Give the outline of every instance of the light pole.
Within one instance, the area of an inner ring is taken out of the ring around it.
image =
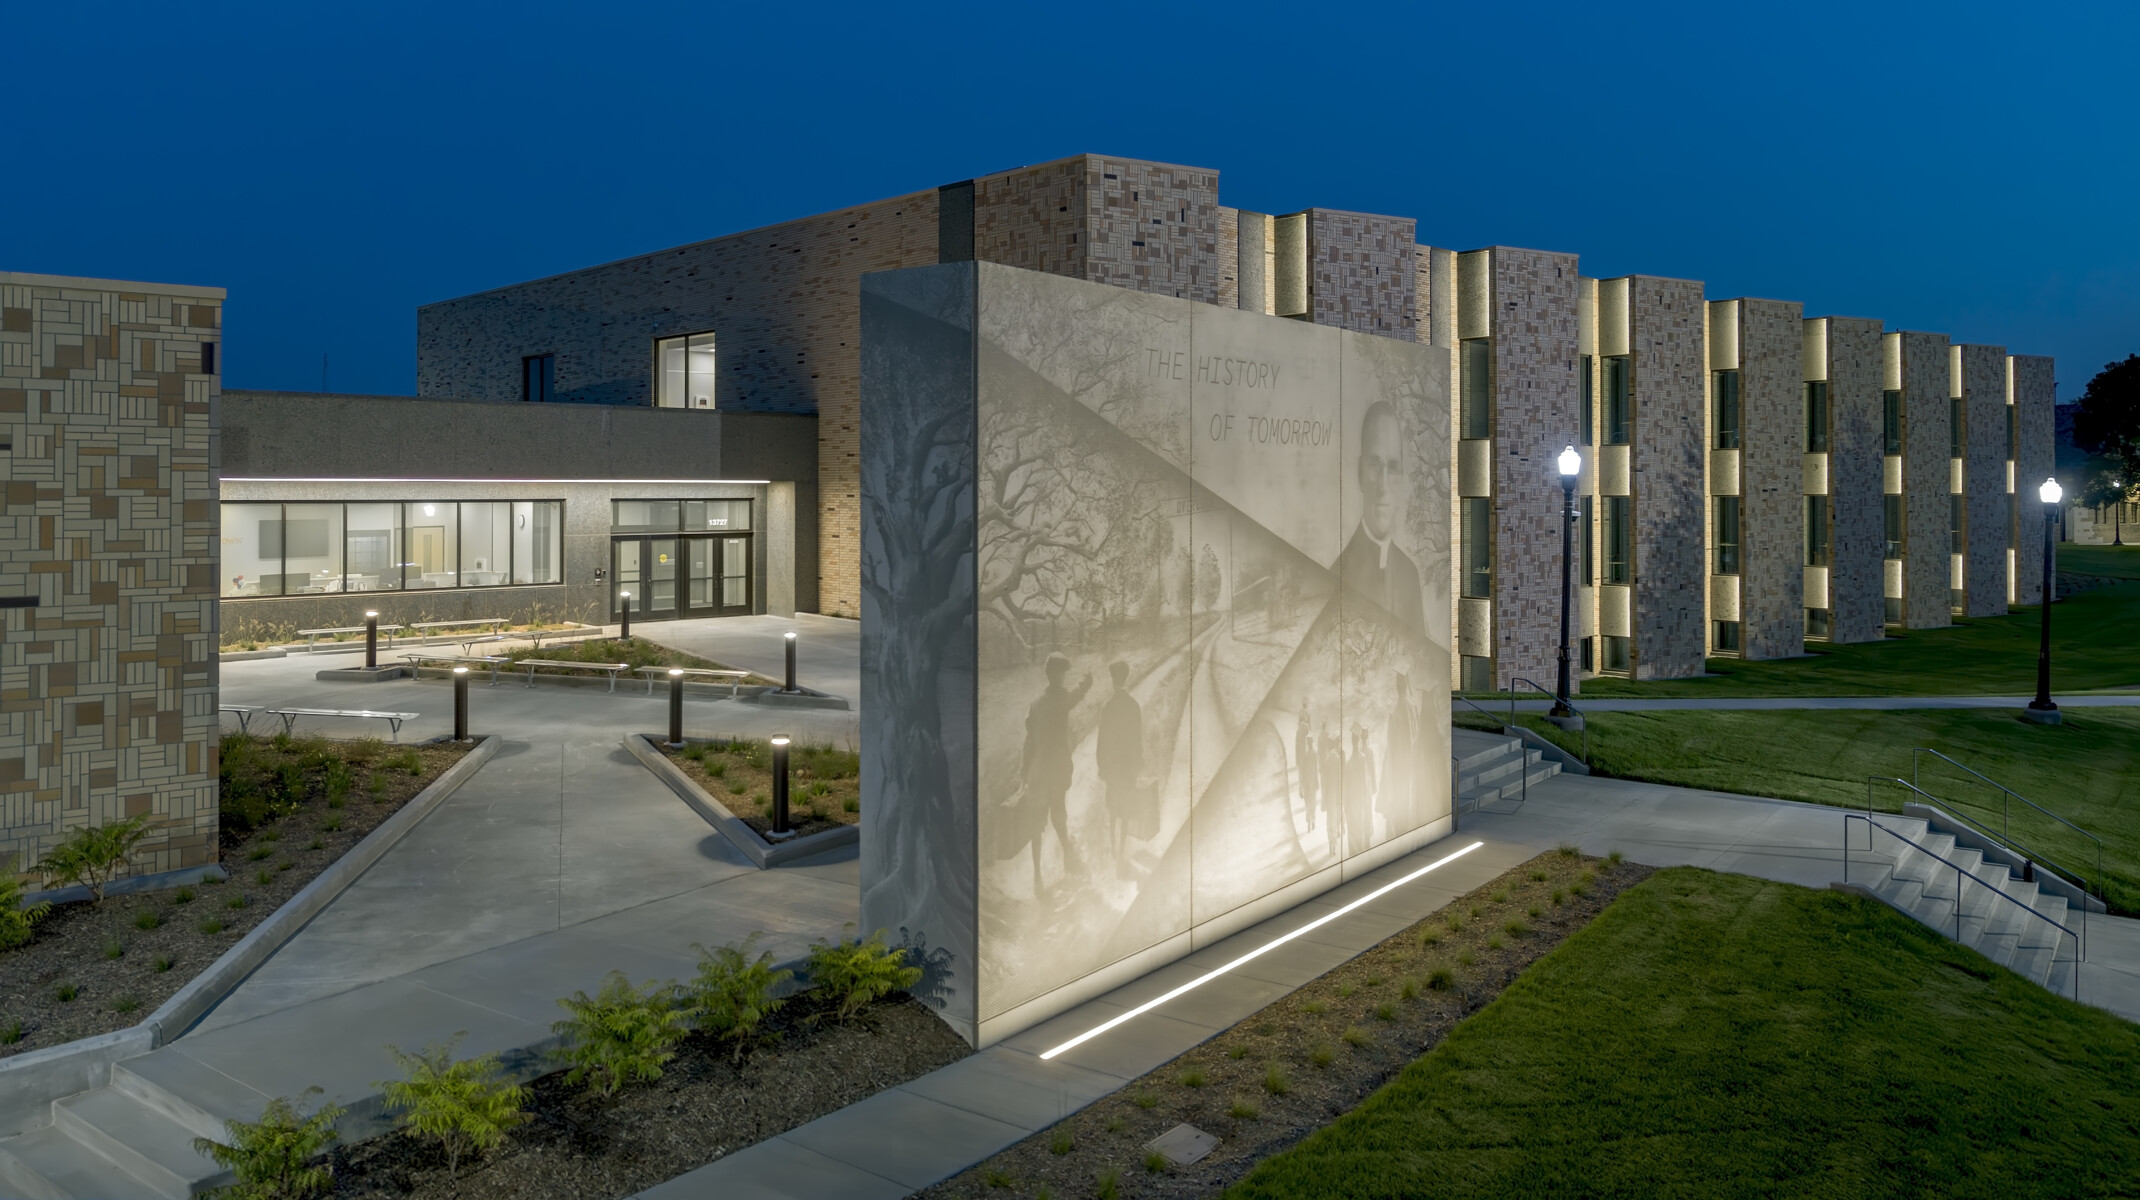
[[[2038,664],[2037,694],[2023,714],[2026,719],[2043,724],[2058,724],[2061,720],[2059,709],[2050,696],[2051,605],[2054,586],[2054,560],[2053,527],[2063,491],[2055,478],[2047,478],[2039,489],[2039,497],[2044,506],[2044,525],[2039,657]]]
[[[1569,705],[1571,678],[1569,654],[1572,562],[1572,532],[1577,519],[1573,493],[1581,468],[1581,456],[1570,443],[1560,454],[1557,461],[1564,497],[1561,525],[1563,530],[1560,629],[1558,651],[1558,675],[1555,702],[1547,718],[1562,729],[1577,730],[1583,727],[1583,720]]]

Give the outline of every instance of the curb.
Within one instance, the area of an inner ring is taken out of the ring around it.
[[[42,1122],[22,1123],[46,1111],[52,1101],[107,1085],[113,1063],[151,1052],[185,1032],[446,799],[497,751],[502,739],[495,735],[484,737],[472,751],[380,825],[141,1022],[127,1028],[0,1059],[0,1138]]]
[[[625,748],[757,866],[761,870],[860,841],[860,824],[848,825],[777,844],[769,843],[671,762],[646,735],[634,734],[624,737]]]

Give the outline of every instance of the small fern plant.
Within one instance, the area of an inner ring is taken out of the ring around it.
[[[611,971],[594,998],[581,991],[558,1003],[572,1015],[553,1024],[553,1030],[567,1041],[560,1057],[572,1067],[565,1079],[574,1085],[584,1081],[595,1095],[610,1097],[626,1084],[660,1079],[663,1065],[674,1057],[676,1044],[687,1034],[686,1013],[676,1006],[674,983],[651,983],[636,989],[621,971]]]
[[[0,870],[0,949],[9,949],[28,943],[34,934],[34,926],[49,913],[51,906],[49,900],[27,905],[22,904],[24,886],[12,870]]]
[[[92,827],[77,828],[44,856],[36,866],[50,881],[64,885],[83,884],[90,889],[94,903],[101,904],[108,885],[126,866],[135,847],[149,832],[149,818],[144,815]]]
[[[835,1002],[837,1015],[843,1021],[851,1018],[868,1004],[893,991],[909,988],[921,980],[921,968],[904,966],[904,949],[885,947],[882,929],[865,939],[814,942],[809,952],[807,970],[813,987]]]
[[[447,1154],[449,1175],[457,1173],[458,1160],[464,1153],[481,1154],[500,1144],[512,1128],[530,1119],[523,1108],[529,1089],[501,1078],[502,1069],[496,1053],[454,1062],[451,1054],[464,1033],[457,1033],[446,1044],[432,1044],[414,1055],[389,1045],[387,1051],[405,1071],[405,1079],[379,1083],[388,1109],[398,1110],[397,1127],[438,1141]]]
[[[228,1144],[205,1138],[193,1138],[193,1148],[234,1173],[236,1182],[206,1194],[225,1200],[301,1200],[324,1193],[331,1183],[331,1167],[311,1164],[311,1160],[338,1137],[332,1126],[344,1110],[326,1103],[308,1117],[300,1115],[297,1105],[279,1096],[268,1103],[259,1122],[224,1121]],[[301,1094],[300,1101],[321,1093],[316,1086]]]
[[[733,1042],[733,1061],[738,1062],[747,1043],[757,1036],[764,1020],[784,1005],[785,999],[774,997],[774,991],[793,977],[791,969],[774,969],[770,951],[750,957],[761,934],[755,932],[739,945],[726,945],[710,951],[700,945],[699,975],[689,987],[689,1015],[701,1031]]]

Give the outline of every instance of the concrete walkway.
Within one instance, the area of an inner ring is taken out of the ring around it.
[[[1896,710],[1911,709],[2024,709],[2034,696],[1859,696],[1855,697],[1774,697],[1574,698],[1574,705],[1584,713],[1689,710],[1766,710],[1815,709]],[[2054,697],[2060,708],[2115,707],[2140,706],[2140,693],[2132,694],[2090,694]],[[1515,707],[1518,712],[1545,712],[1553,705],[1551,699],[1517,700]],[[1508,711],[1509,701],[1474,698],[1472,702],[1489,711]]]
[[[1839,877],[1843,813],[1835,808],[1563,774],[1531,788],[1529,801],[1512,814],[1469,814],[1460,832],[963,1061],[726,1157],[641,1194],[644,1200],[898,1197],[951,1176],[1112,1092],[1519,863],[1558,844],[1574,842],[1593,855],[1618,849],[1634,861],[1654,866],[1693,865],[1821,888]],[[2080,975],[2083,1000],[2140,1020],[2140,921],[2091,917],[2091,959]],[[1273,951],[1048,1060],[1040,1054],[1281,936],[1476,843],[1477,848]]]

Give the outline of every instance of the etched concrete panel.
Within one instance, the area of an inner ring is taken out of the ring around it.
[[[1960,345],[1962,396],[1965,405],[1967,438],[1964,482],[1967,493],[1968,537],[1966,548],[1965,601],[1967,616],[1996,616],[2008,612],[2007,574],[2013,515],[2007,487],[2007,422],[2005,349],[1998,346]]]
[[[1634,275],[1626,279],[1628,349],[1632,359],[1634,422],[1632,443],[1634,546],[1633,674],[1641,679],[1693,677],[1703,673],[1707,642],[1705,522],[1700,518],[1705,500],[1706,314],[1700,282]]]
[[[1801,579],[1804,504],[1798,488],[1798,465],[1803,443],[1801,360],[1802,306],[1795,302],[1748,299],[1739,301],[1736,325],[1740,350],[1741,428],[1740,480],[1742,557],[1739,614],[1742,656],[1752,660],[1785,657],[1803,653],[1804,619]]]
[[[1832,642],[1876,641],[1884,637],[1885,610],[1883,586],[1884,543],[1881,322],[1872,319],[1833,317],[1823,320],[1831,418],[1829,468],[1832,561],[1829,576]]]

